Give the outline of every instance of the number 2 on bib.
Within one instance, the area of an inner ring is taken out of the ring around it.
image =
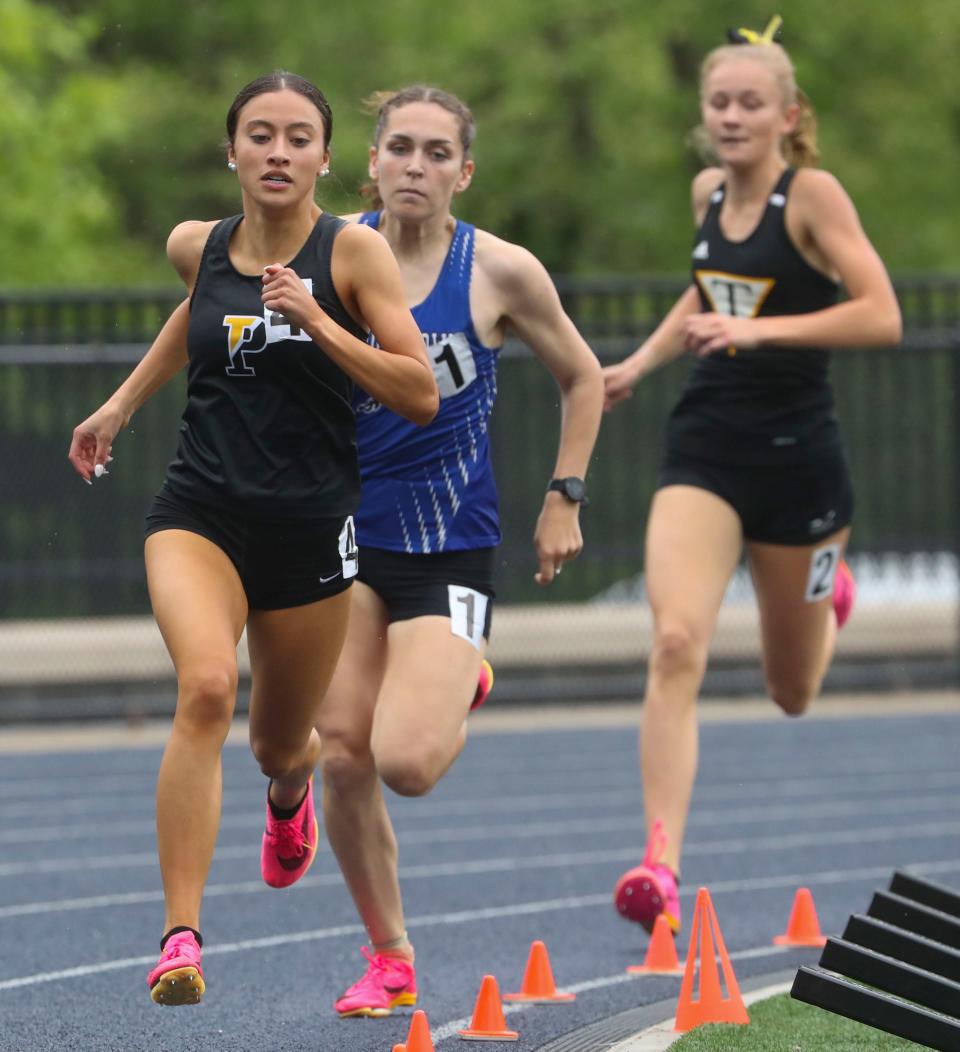
[[[805,601],[810,602],[816,602],[827,597],[832,594],[835,574],[840,558],[841,544],[831,544],[815,549],[811,554],[811,559],[805,595]]]

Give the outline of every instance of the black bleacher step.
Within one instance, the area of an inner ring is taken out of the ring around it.
[[[909,873],[899,870],[894,872],[888,891],[955,917],[960,918],[960,891]]]
[[[862,946],[946,978],[960,984],[960,952],[933,940],[928,939],[877,919],[859,914],[855,914],[850,917],[842,934],[844,940]]]
[[[890,892],[878,891],[874,894],[867,912],[869,916],[882,920],[901,928],[945,944],[955,949],[960,949],[960,919]]]
[[[842,939],[829,938],[818,961],[821,967],[853,980],[865,983],[948,1016],[956,1017],[960,1012],[960,984],[933,973]]]
[[[802,966],[796,975],[791,992],[792,997],[834,1013],[942,1052],[960,1052],[960,1023],[923,1008],[906,1004],[888,995],[874,991],[816,968]]]

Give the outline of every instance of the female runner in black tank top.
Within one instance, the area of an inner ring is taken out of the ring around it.
[[[267,884],[286,887],[304,874],[316,852],[318,835],[310,781],[321,747],[314,725],[345,636],[351,578],[357,572],[351,515],[358,499],[358,475],[351,398],[353,380],[394,410],[418,423],[428,423],[439,405],[435,381],[392,254],[380,234],[324,215],[314,202],[317,175],[326,174],[332,118],[328,104],[314,85],[292,74],[274,72],[242,89],[227,116],[228,161],[240,184],[244,213],[226,221],[180,223],[169,236],[168,255],[190,292],[132,375],[100,409],[75,429],[69,459],[86,482],[102,475],[116,436],[148,397],[188,362],[188,398],[175,459],[147,520],[146,566],[153,611],[177,672],[178,696],[172,731],[161,765],[157,793],[158,846],[167,909],[159,963],[147,977],[153,1001],[165,1004],[197,1003],[204,992],[199,935],[201,898],[218,831],[221,791],[220,752],[231,722],[238,680],[236,646],[246,628],[251,665],[250,741],[262,770],[270,779],[260,865]],[[368,328],[386,353],[373,353],[365,340]]]
[[[852,579],[841,557],[849,532],[853,499],[827,378],[827,348],[867,347],[897,343],[901,330],[899,308],[883,265],[860,226],[854,207],[835,177],[809,167],[816,159],[811,110],[797,90],[789,57],[770,37],[744,32],[748,42],[718,48],[707,57],[701,73],[703,128],[720,166],[700,172],[692,184],[692,204],[699,229],[692,248],[694,281],[652,335],[626,360],[605,370],[607,411],[624,401],[640,378],[686,351],[697,357],[690,380],[668,424],[666,453],[647,528],[645,567],[655,627],[641,725],[641,762],[648,847],[642,864],[621,877],[614,894],[620,913],[650,929],[663,912],[676,931],[680,925],[677,881],[684,830],[697,764],[696,701],[721,600],[745,545],[759,605],[765,677],[771,698],[789,715],[801,715],[815,697],[832,656],[838,622],[852,601]],[[838,284],[845,286],[850,298],[837,303]]]

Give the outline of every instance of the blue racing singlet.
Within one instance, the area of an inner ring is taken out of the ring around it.
[[[434,369],[440,395],[440,411],[430,424],[422,428],[393,413],[357,387],[354,396],[362,489],[360,508],[355,517],[359,545],[411,553],[428,553],[489,547],[500,543],[497,498],[489,451],[489,419],[496,395],[496,370],[499,348],[485,347],[476,334],[471,315],[469,297],[475,241],[475,227],[457,219],[454,235],[435,286],[423,302],[411,309]],[[364,213],[359,222],[377,228],[381,213]]]

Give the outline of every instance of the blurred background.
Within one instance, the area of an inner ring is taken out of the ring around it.
[[[224,156],[224,116],[239,87],[277,67],[301,73],[324,89],[334,110],[332,175],[319,188],[324,209],[356,211],[373,125],[362,101],[373,92],[423,80],[462,95],[477,117],[476,176],[457,214],[533,251],[553,274],[568,311],[603,361],[622,358],[653,328],[683,288],[692,234],[688,183],[701,164],[687,140],[698,119],[698,62],[735,25],[762,28],[776,10],[785,17],[784,41],[819,115],[823,164],[842,180],[895,280],[906,320],[899,349],[839,352],[832,367],[839,414],[847,435],[858,498],[849,558],[860,586],[860,603],[843,633],[827,690],[945,687],[960,680],[960,419],[954,397],[960,381],[960,217],[955,190],[960,163],[960,6],[953,0],[837,3],[793,0],[776,9],[753,1],[496,0],[464,5],[360,0],[338,9],[296,0],[273,6],[250,0],[144,5],[141,0],[0,0],[0,133],[4,145],[0,229],[0,438],[7,466],[0,526],[0,721],[168,713],[174,702],[172,670],[149,613],[142,561],[142,516],[172,454],[184,395],[182,377],[155,396],[118,439],[110,479],[84,487],[65,460],[72,428],[121,383],[181,295],[163,249],[176,222],[234,214],[240,202]],[[651,629],[643,587],[643,534],[666,416],[688,369],[683,360],[648,379],[626,406],[605,420],[589,478],[592,505],[582,514],[586,551],[548,591],[534,585],[533,527],[555,454],[559,403],[552,380],[520,344],[504,348],[493,438],[504,525],[491,653],[502,701],[639,697]],[[705,693],[741,694],[761,692],[755,614],[748,576],[741,572],[731,585],[718,628]]]

